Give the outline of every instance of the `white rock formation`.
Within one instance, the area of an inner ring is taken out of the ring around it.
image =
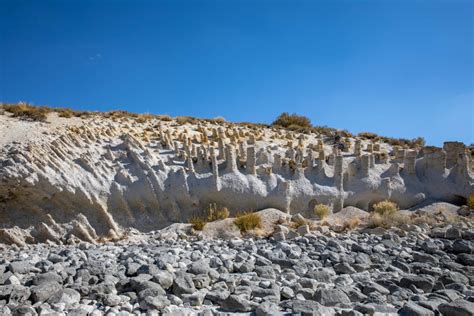
[[[432,147],[413,149],[392,148],[386,143],[369,144],[367,140],[349,139],[353,152],[341,152],[322,142],[319,134],[304,135],[277,129],[201,121],[195,124],[149,119],[144,122],[131,118],[110,119],[99,116],[85,119],[49,117],[49,123],[25,122],[12,117],[7,113],[0,116],[0,127],[3,132],[0,136],[0,228],[3,235],[15,226],[25,228],[35,225],[31,238],[41,239],[49,233],[51,241],[58,237],[58,223],[71,223],[75,233],[69,233],[82,239],[95,239],[99,236],[117,237],[125,226],[147,231],[164,227],[173,222],[182,222],[213,202],[228,207],[231,212],[276,208],[291,213],[311,212],[316,203],[329,204],[335,213],[347,205],[369,210],[372,204],[385,199],[393,200],[402,208],[412,207],[426,200],[456,202],[474,192],[474,180],[469,157],[462,143],[446,143],[444,149]]]

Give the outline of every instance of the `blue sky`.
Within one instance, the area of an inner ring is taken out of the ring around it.
[[[40,105],[65,106],[77,109],[98,110],[122,109],[137,112],[204,117],[224,116],[228,120],[270,123],[280,112],[287,111],[308,116],[314,124],[346,129],[352,132],[371,131],[386,136],[412,138],[423,135],[429,144],[441,145],[444,140],[457,140],[474,144],[474,1],[382,1],[269,1],[43,1],[0,1],[0,102],[28,101]]]

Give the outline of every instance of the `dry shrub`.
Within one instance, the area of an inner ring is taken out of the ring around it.
[[[318,204],[314,206],[313,213],[321,220],[326,218],[329,214],[329,207],[326,205],[322,204]]]
[[[262,128],[270,128],[270,125],[261,123],[242,122],[239,122],[234,124],[256,130]]]
[[[373,208],[374,212],[379,214],[380,215],[387,215],[395,213],[398,211],[398,207],[397,204],[388,200],[386,200],[377,203],[373,205]]]
[[[59,117],[67,118],[71,118],[71,117],[75,116],[75,114],[73,110],[66,108],[58,108],[60,109],[55,109],[55,110],[58,114]]]
[[[239,228],[241,232],[246,232],[257,228],[261,228],[261,218],[258,214],[251,212],[246,212],[242,213],[239,213],[234,220],[234,224]]]
[[[145,114],[139,114],[136,118],[137,123],[145,123],[146,121],[154,119],[155,117],[154,115],[147,113]]]
[[[404,224],[411,223],[412,219],[408,216],[400,213],[398,208],[397,204],[388,200],[384,200],[373,205],[374,212],[370,215],[368,223],[370,227],[384,227],[382,228],[398,227]]]
[[[157,116],[156,117],[156,118],[162,121],[172,121],[172,117],[168,115],[159,115]]]
[[[410,217],[406,215],[396,212],[393,213],[387,213],[383,214],[377,213],[372,213],[369,218],[368,226],[373,228],[376,227],[381,227],[385,228],[398,227],[404,224],[409,224],[411,221]]]
[[[17,117],[23,120],[38,121],[45,122],[47,119],[47,114],[53,111],[51,108],[42,106],[33,106],[25,102],[21,102],[17,104],[2,104],[2,108],[11,113],[13,117]]]
[[[413,215],[411,218],[411,223],[416,225],[427,224],[432,226],[438,223],[438,219],[434,216],[422,215]]]
[[[335,132],[339,135],[343,137],[349,138],[353,138],[355,136],[347,130],[338,130],[340,131]]]
[[[216,203],[211,203],[208,208],[207,211],[207,219],[209,222],[219,220],[225,219],[229,217],[229,212],[227,208],[225,207],[218,207]]]
[[[309,224],[308,220],[307,220],[303,218],[304,219],[301,219],[293,220],[290,225],[292,228],[296,229],[300,227],[301,226]]]
[[[466,204],[470,209],[474,209],[474,194],[470,194],[466,200]]]
[[[286,128],[290,128],[288,127],[292,126],[292,128],[310,128],[312,127],[310,119],[304,116],[300,116],[294,113],[290,115],[288,112],[283,112],[285,113],[280,114],[277,118],[272,124],[274,126],[280,126]]]
[[[189,116],[180,116],[176,117],[176,122],[181,125],[188,123],[192,124],[197,122],[198,120],[196,118]]]
[[[316,126],[312,128],[312,131],[318,134],[330,136],[334,135],[337,131],[335,128],[331,128],[326,126]]]
[[[377,140],[381,137],[380,136],[374,133],[368,132],[362,132],[358,134],[358,137],[371,140]]]
[[[189,223],[193,224],[193,228],[196,230],[202,230],[206,223],[228,218],[229,212],[226,207],[220,207],[215,203],[211,203],[202,215],[192,217],[189,221]]]
[[[199,231],[200,231],[203,229],[207,222],[204,217],[192,217],[189,221],[190,224],[192,224],[193,229]]]
[[[113,110],[115,111],[111,111],[103,113],[102,115],[107,118],[115,119],[126,118],[136,118],[140,115],[126,111],[120,110]]]
[[[343,222],[342,226],[344,231],[348,230],[352,230],[359,226],[361,224],[361,220],[358,218],[354,218],[348,219]]]

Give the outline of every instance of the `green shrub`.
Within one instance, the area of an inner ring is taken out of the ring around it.
[[[247,212],[243,213],[237,214],[237,216],[234,220],[234,224],[239,228],[241,232],[246,232],[257,228],[261,228],[261,218],[258,214],[251,212]]]
[[[289,113],[285,112],[281,114],[277,117],[277,119],[271,124],[274,126],[280,126],[286,128],[290,127],[290,126],[294,129],[295,127],[306,128],[311,128],[311,123],[310,119],[304,116],[300,116],[296,114],[295,113],[290,115]]]
[[[329,207],[326,205],[322,204],[318,204],[314,206],[314,210],[313,211],[316,216],[321,220],[325,218],[329,215]]]

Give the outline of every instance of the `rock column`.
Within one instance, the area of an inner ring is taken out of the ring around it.
[[[356,156],[360,156],[361,154],[361,140],[356,140],[355,142],[354,151],[354,155]]]
[[[250,146],[248,147],[247,148],[247,155],[246,153],[247,158],[247,162],[246,167],[248,174],[255,175],[256,175],[256,157],[255,148],[254,146]]]
[[[405,153],[404,166],[404,172],[405,172],[410,175],[414,175],[416,172],[415,166],[416,162],[417,152],[414,150],[409,150]]]
[[[235,148],[233,145],[229,144],[228,144],[226,148],[227,148],[227,171],[230,172],[236,172],[238,171],[236,155]]]

